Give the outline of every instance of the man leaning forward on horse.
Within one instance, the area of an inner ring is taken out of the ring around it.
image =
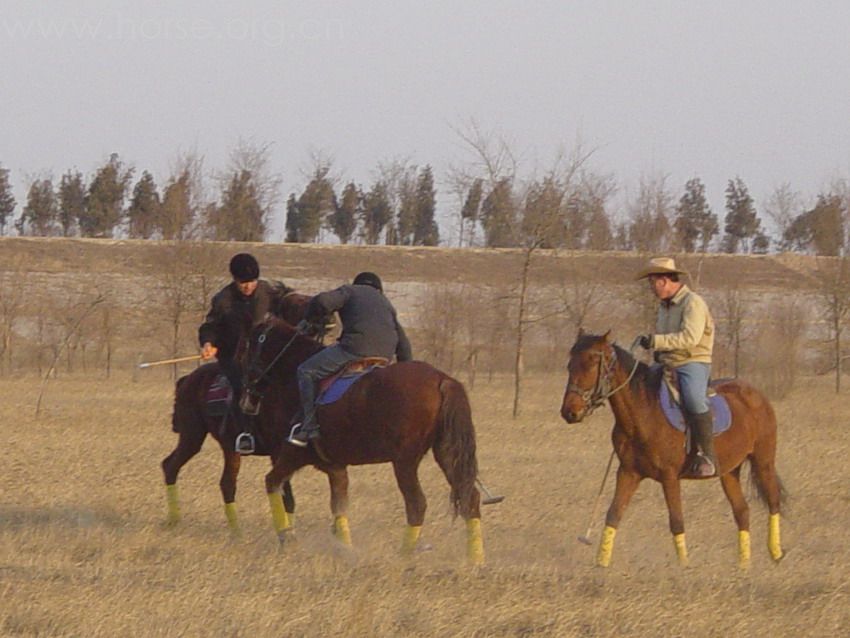
[[[641,336],[640,343],[643,348],[655,350],[656,362],[673,369],[678,380],[682,410],[691,433],[692,455],[686,466],[683,477],[704,478],[716,475],[717,460],[714,449],[712,420],[707,395],[715,330],[714,321],[705,300],[681,281],[679,276],[688,274],[679,269],[672,258],[655,258],[638,274],[637,279],[647,278],[651,290],[660,301],[658,309],[654,334]]]
[[[307,309],[304,326],[322,321],[324,317],[337,310],[343,327],[341,335],[337,342],[323,349],[302,363],[296,370],[304,420],[293,427],[288,441],[296,446],[305,447],[309,441],[319,436],[319,428],[316,418],[315,397],[316,387],[319,381],[335,373],[351,362],[363,358],[378,357],[390,360],[394,355],[399,362],[412,360],[411,346],[403,329],[398,320],[396,310],[384,295],[381,280],[375,273],[363,272],[356,276],[351,285],[346,284],[334,290],[321,293],[313,297]]]

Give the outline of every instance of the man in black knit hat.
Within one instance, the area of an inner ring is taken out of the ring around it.
[[[259,278],[260,268],[255,257],[247,253],[238,253],[230,260],[229,269],[234,280],[213,296],[210,309],[198,332],[202,360],[206,361],[216,357],[233,390],[233,412],[243,431],[237,438],[236,451],[247,455],[254,451],[254,442],[247,419],[238,408],[238,400],[241,390],[241,371],[237,362],[234,358],[241,340],[247,336],[254,325],[262,320],[268,312],[277,314],[283,297],[293,290],[280,282],[272,282]]]

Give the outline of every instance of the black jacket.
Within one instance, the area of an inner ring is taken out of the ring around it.
[[[283,297],[293,290],[280,282],[272,282],[260,279],[254,292],[249,298],[242,295],[234,281],[230,283],[213,296],[210,309],[203,324],[199,328],[198,335],[200,346],[209,341],[218,348],[217,357],[220,361],[232,359],[237,349],[240,339],[247,336],[253,326],[262,321],[267,313],[278,314]]]
[[[379,290],[368,285],[344,285],[336,289],[316,295],[311,301],[306,314],[307,320],[320,322],[322,317],[335,311],[339,314],[343,327],[339,342],[343,349],[352,354],[363,357],[378,356],[391,359],[394,354],[400,362],[412,359],[411,346],[403,329],[398,321],[396,311],[388,299]]]

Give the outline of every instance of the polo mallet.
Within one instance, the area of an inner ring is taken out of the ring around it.
[[[592,527],[597,515],[598,509],[607,479],[609,473],[612,465],[615,454],[615,450],[612,450],[596,500],[593,507],[589,523],[585,534],[581,536],[578,536],[578,541],[586,545],[592,545],[592,542],[590,538]]]
[[[503,501],[505,497],[502,495],[494,496],[479,478],[476,477],[476,483],[481,490],[484,493],[485,497],[481,502],[486,505],[491,504],[495,504],[499,503]]]
[[[201,359],[201,354],[188,356],[148,362],[139,363],[137,368],[146,368],[163,365],[181,363],[181,362],[196,361]]]

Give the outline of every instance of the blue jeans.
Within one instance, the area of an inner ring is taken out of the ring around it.
[[[305,431],[315,429],[315,394],[317,385],[319,381],[337,372],[348,363],[361,358],[346,351],[338,344],[333,344],[320,351],[299,365],[297,372],[297,377],[304,419],[301,426]]]
[[[706,395],[710,376],[710,365],[705,363],[693,362],[682,365],[676,368],[682,405],[685,411],[692,414],[701,414],[709,412],[709,403]]]

